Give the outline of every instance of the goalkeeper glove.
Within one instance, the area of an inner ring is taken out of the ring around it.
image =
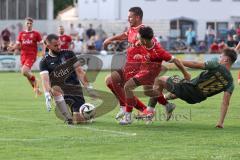
[[[45,98],[46,108],[49,113],[51,110],[51,96],[49,92],[45,92]]]

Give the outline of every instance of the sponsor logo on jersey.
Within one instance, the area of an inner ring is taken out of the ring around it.
[[[23,39],[22,44],[32,44],[34,42],[32,40],[26,39],[28,40],[24,40]]]
[[[68,74],[70,73],[70,69],[68,68],[64,69],[62,69],[58,71],[54,71],[54,73],[53,71],[54,77],[58,78],[63,77]]]

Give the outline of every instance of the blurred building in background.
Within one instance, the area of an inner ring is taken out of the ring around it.
[[[54,6],[53,4],[53,0],[0,0],[0,20],[19,20],[24,19],[29,16],[35,19],[44,20],[52,20],[53,18],[53,10]]]
[[[78,12],[80,20],[126,20],[129,7],[139,6],[143,9],[144,13],[144,22],[150,22],[154,21],[162,24],[153,24],[154,29],[160,34],[164,36],[168,35],[171,37],[176,37],[183,38],[187,29],[191,27],[196,31],[200,39],[203,39],[207,28],[210,24],[214,30],[219,37],[226,37],[226,32],[232,24],[236,27],[238,27],[240,23],[240,0],[78,0]]]

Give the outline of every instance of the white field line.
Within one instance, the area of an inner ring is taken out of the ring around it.
[[[96,128],[92,127],[82,126],[66,125],[65,126],[65,127],[76,128],[81,128],[86,129],[91,131],[102,132],[114,135],[132,136],[136,136],[137,135],[136,133],[132,133],[120,131],[113,130],[101,129]],[[51,125],[51,123],[42,122],[40,121],[36,121],[24,119],[17,118],[8,116],[4,116],[0,115],[0,119],[6,119],[12,121],[18,121],[32,123],[43,124],[47,124]],[[1,137],[0,139],[1,141]]]

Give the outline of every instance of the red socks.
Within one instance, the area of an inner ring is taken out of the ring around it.
[[[163,97],[165,96],[161,93],[157,99],[158,103],[163,104],[161,105],[165,105],[169,102]]]
[[[34,75],[29,78],[28,76],[27,78],[33,88],[34,88],[34,86],[36,79]]]

